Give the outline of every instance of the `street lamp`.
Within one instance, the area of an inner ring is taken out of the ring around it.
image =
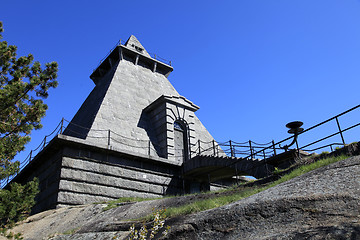
[[[303,125],[303,122],[299,121],[294,121],[292,122],[288,122],[290,123],[286,124],[286,127],[289,128],[288,133],[293,134],[294,134],[294,138],[292,142],[288,145],[286,145],[283,147],[280,146],[280,148],[285,150],[286,151],[287,151],[289,147],[293,145],[295,142],[297,145],[297,140],[298,134],[302,132],[304,129],[300,127]],[[297,147],[298,149],[298,146]]]

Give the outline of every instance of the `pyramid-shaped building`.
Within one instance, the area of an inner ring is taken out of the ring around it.
[[[213,148],[208,151],[215,152],[216,146],[218,156],[224,154],[195,114],[199,107],[178,93],[167,78],[173,70],[170,63],[165,63],[151,56],[134,36],[131,36],[126,43],[117,45],[90,76],[96,85],[71,121],[67,125],[66,129],[54,138],[12,181],[24,183],[37,176],[40,183],[40,193],[37,197],[34,213],[53,208],[111,200],[123,197],[157,197],[170,194],[174,195],[211,189],[211,184],[195,178],[190,179],[185,177],[183,168],[184,162],[190,162],[200,149],[200,142],[210,144]],[[207,154],[206,149],[202,149],[202,153]]]
[[[196,145],[196,141],[200,140],[208,142],[214,140],[193,112],[200,108],[180,95],[166,78],[174,68],[151,57],[135,37],[131,36],[125,44],[117,46],[95,71],[90,77],[94,82],[96,86],[81,107],[64,133],[66,135],[77,137],[93,143],[110,145],[114,149],[141,154],[148,154],[168,159],[170,161],[182,162],[184,157],[189,158],[191,154],[191,147]],[[185,151],[186,156],[178,149],[184,142],[180,141],[175,147],[176,132],[173,127],[178,130],[183,130],[186,138],[188,147]]]

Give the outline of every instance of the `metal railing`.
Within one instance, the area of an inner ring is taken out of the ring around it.
[[[344,133],[357,127],[360,125],[360,119],[350,126],[344,129],[341,128],[339,118],[355,110],[360,110],[360,104],[335,116],[328,119],[305,130],[298,134],[299,137],[323,125],[334,120],[337,126],[337,131],[329,133],[329,135],[317,137],[317,140],[313,141],[295,149],[304,151],[311,152],[329,147],[332,151],[334,146],[345,146],[346,144],[345,140]],[[232,167],[237,164],[248,159],[252,159],[256,156],[264,156],[256,163],[258,163],[256,167],[263,165],[267,166],[267,159],[269,158],[267,154],[274,152],[271,156],[275,156],[279,154],[279,150],[283,152],[287,150],[280,146],[285,142],[290,140],[294,137],[292,136],[284,139],[275,143],[276,142],[267,143],[265,147],[260,148],[256,149],[251,145],[252,141],[249,141],[249,145],[245,146],[231,141],[226,142],[223,146],[229,147],[223,151],[227,153],[228,157],[235,157],[237,152],[236,147],[245,147],[249,148],[250,153],[245,151],[243,156],[236,161],[234,161],[225,166],[206,172],[207,173],[202,172],[202,174],[207,174],[208,176],[224,169],[225,168]],[[341,139],[342,143],[333,143],[322,145],[313,149],[309,149],[309,147],[313,146],[330,138],[338,135]],[[245,169],[244,172],[250,169],[254,167],[250,167],[249,169]],[[200,151],[198,155],[204,154]],[[297,147],[298,145],[297,141],[296,143]],[[217,156],[215,153],[213,156]],[[244,152],[238,151],[242,153]]]
[[[196,144],[190,146],[189,157],[193,157],[197,155],[218,156],[226,154],[227,156],[239,158],[240,159],[225,167],[230,167],[232,165],[245,159],[259,159],[265,163],[267,158],[274,156],[286,150],[280,146],[285,142],[292,139],[293,135],[278,142],[273,141],[261,144],[250,140],[246,142],[236,142],[230,140],[222,143],[218,143],[214,140],[209,142],[205,142],[199,139]],[[326,136],[321,136],[316,140],[306,144],[298,149],[305,151],[312,152],[320,149],[329,148],[333,151],[333,146],[344,146],[346,143],[343,133],[352,130],[360,125],[360,121],[344,129],[341,128],[339,118],[355,110],[360,110],[360,104],[350,109],[311,127],[298,134],[300,136],[329,122],[335,121],[339,131],[333,132]],[[74,124],[76,127],[85,129],[90,131],[97,132],[97,134],[88,135],[87,138],[103,139],[103,143],[110,146],[114,143],[133,148],[143,149],[143,154],[160,156],[164,148],[149,140],[133,139],[117,133],[111,130],[93,130]],[[35,156],[45,148],[52,138],[59,134],[63,134],[66,123],[73,124],[63,118],[54,130],[48,135],[47,134],[36,149],[32,150],[20,165],[20,171],[33,160]],[[311,149],[308,148],[337,135],[340,136],[342,143],[335,142]],[[2,188],[16,176],[16,174],[1,181],[0,186]],[[77,134],[82,134],[68,128],[67,131]],[[220,170],[220,168],[214,171]]]
[[[52,139],[60,133],[61,134],[62,133],[63,125],[63,121],[61,121],[57,126],[50,134],[46,135],[40,143],[35,149],[31,150],[25,159],[21,162],[20,161],[19,171],[17,172],[21,172],[21,170],[33,160],[36,156],[39,153],[43,150]],[[17,175],[17,173],[7,178],[0,181],[0,187],[3,188]]]
[[[125,45],[126,41],[125,42],[120,39],[115,45],[116,46],[112,47],[110,51],[100,60],[98,65],[97,65],[95,69],[93,69],[93,72],[104,62],[113,51],[115,48],[121,45]],[[170,66],[172,65],[172,61],[161,57],[159,55],[152,53],[151,53],[147,51],[147,52],[152,58],[157,60]]]
[[[276,155],[278,151],[282,149],[275,146],[274,139],[270,142],[266,143],[257,143],[251,140],[244,142],[238,142],[231,140],[224,142],[216,143],[216,141],[205,142],[200,140],[198,140],[197,144],[194,146],[195,150],[195,155],[206,155],[217,156],[224,155],[220,153],[224,153],[230,157],[246,157],[250,156],[251,159],[258,158],[268,157]],[[256,151],[259,149],[264,149],[265,145],[272,148],[260,154]]]
[[[230,140],[226,142],[220,143],[218,144],[222,149],[229,157],[256,158],[265,159],[278,154],[285,151],[281,144],[293,138],[293,135],[280,141],[275,143],[273,139],[271,142],[265,143],[257,143],[250,140],[246,142],[241,142],[241,143]],[[344,135],[343,133],[348,131],[360,125],[360,121],[344,129],[341,128],[339,118],[355,110],[359,110],[360,104],[350,109],[326,120],[307,129],[298,134],[299,138],[306,133],[327,123],[333,121],[336,123],[337,129],[339,131],[332,132],[328,135],[322,136],[316,140],[306,144],[303,146],[299,147],[297,149],[309,152],[313,152],[321,149],[328,148],[332,151],[334,146],[343,146],[346,144]],[[212,142],[203,142],[199,140],[196,147],[197,151],[197,155],[210,155],[217,156],[217,146],[212,145]],[[328,144],[323,145],[312,149],[308,147],[315,145],[337,135],[340,137],[342,143],[336,142]],[[214,154],[208,154],[212,152]]]
[[[170,60],[166,60],[168,59],[163,58],[156,54],[155,53],[147,52],[152,58],[158,60],[163,63],[168,64],[166,65],[172,66],[172,61]]]
[[[72,123],[67,120],[63,119],[62,123],[63,126],[65,122],[69,127],[67,127],[64,133],[64,135],[72,136],[80,138],[85,138],[91,141],[91,140],[96,141],[96,144],[108,145],[108,148],[115,147],[119,144],[125,148],[122,150],[131,149],[136,149],[136,151],[146,155],[158,156],[162,156],[165,148],[154,142],[149,139],[131,138],[118,133],[110,129],[104,130],[106,129],[92,129],[88,128]],[[86,130],[86,134],[76,131],[80,129]],[[71,126],[75,126],[77,130],[72,129]]]
[[[35,149],[31,150],[27,156],[20,164],[19,168],[19,172],[35,158],[48,144],[51,140],[59,134],[63,134],[65,129],[69,133],[68,136],[77,135],[81,135],[81,133],[67,128],[70,124],[77,127],[82,129],[89,130],[89,134],[86,139],[93,140],[98,144],[106,145],[111,148],[117,145],[120,145],[124,147],[122,150],[136,149],[136,151],[145,155],[152,156],[162,156],[164,148],[159,145],[148,140],[144,140],[136,138],[130,138],[115,132],[111,130],[97,130],[86,128],[76,124],[71,123],[63,118],[54,130],[50,134],[45,136],[41,142]],[[0,180],[0,187],[3,188],[18,174],[14,174],[6,179]]]

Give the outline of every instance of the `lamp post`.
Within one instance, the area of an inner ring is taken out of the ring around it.
[[[292,142],[288,145],[286,145],[282,147],[280,145],[280,148],[285,150],[286,151],[287,151],[289,147],[296,143],[298,149],[297,138],[298,138],[298,134],[302,132],[304,129],[300,127],[303,125],[303,122],[299,121],[294,121],[292,122],[288,122],[290,123],[286,124],[286,127],[289,128],[288,133],[293,134],[294,134],[294,138]]]

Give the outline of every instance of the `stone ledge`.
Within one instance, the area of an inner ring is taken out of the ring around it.
[[[97,149],[105,151],[108,151],[115,154],[124,155],[133,158],[133,157],[140,158],[146,161],[154,162],[158,162],[158,163],[176,166],[181,166],[181,164],[175,161],[172,161],[168,159],[150,155],[142,154],[126,150],[118,149],[110,146],[104,145],[98,145],[93,142],[89,142],[89,141],[69,136],[59,134],[56,138],[69,143],[77,145],[82,145],[87,147],[91,149]]]

